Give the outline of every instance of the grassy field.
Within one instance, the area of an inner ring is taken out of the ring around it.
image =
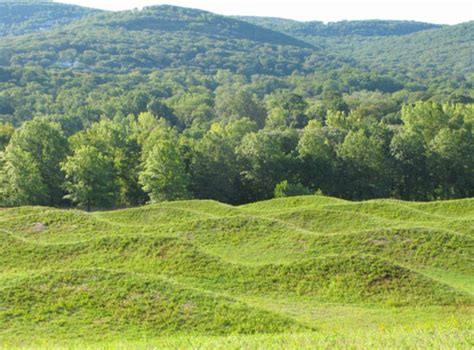
[[[182,201],[115,211],[89,213],[38,207],[0,209],[0,348],[11,349],[217,349],[312,349],[323,348],[364,349],[472,349],[474,345],[473,320],[474,288],[474,199],[424,203],[378,200],[354,203],[320,195],[280,199],[234,207],[211,201]]]

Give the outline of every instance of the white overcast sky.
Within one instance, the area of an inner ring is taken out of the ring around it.
[[[219,14],[232,15],[267,16],[309,21],[310,20],[328,21],[371,19],[403,19],[445,24],[454,24],[474,20],[474,0],[371,0],[336,0],[332,1],[328,0],[236,0],[169,0],[165,1],[155,0],[62,0],[57,2],[76,4],[89,7],[113,10],[121,10],[139,8],[145,6],[165,4],[203,9]]]

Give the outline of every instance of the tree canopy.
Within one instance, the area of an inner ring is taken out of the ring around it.
[[[471,50],[473,22],[450,26],[398,21],[366,21],[329,23],[303,23],[275,19],[231,18],[197,10],[164,6],[112,13],[53,3],[1,2],[0,13],[0,204],[78,205],[85,207],[114,207],[185,198],[213,199],[236,204],[279,196],[320,191],[329,195],[355,199],[390,197],[412,200],[468,197],[474,194],[473,126],[474,120]]]

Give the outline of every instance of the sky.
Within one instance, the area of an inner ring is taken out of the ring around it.
[[[156,0],[61,0],[56,2],[75,4],[90,7],[111,10],[121,10],[139,8],[146,6],[165,4],[202,9],[224,15],[239,15],[277,17],[306,21],[315,20],[326,22],[344,20],[384,19],[414,20],[433,23],[446,24],[454,24],[474,20],[474,1],[470,0],[377,0],[357,0],[353,1],[347,0],[229,0],[168,0],[164,1]]]

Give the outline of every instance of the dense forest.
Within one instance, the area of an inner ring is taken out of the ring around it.
[[[12,1],[0,1],[0,36],[16,35],[45,30],[62,25],[70,23],[86,15],[101,12],[98,10],[85,8],[78,6],[65,6],[59,5],[50,1],[24,1],[20,2]]]
[[[474,196],[474,107],[472,49],[474,22],[450,26],[398,21],[349,21],[325,24],[318,22],[305,23],[269,18],[225,17],[202,11],[169,6],[160,6],[113,13],[54,3],[0,2],[0,204],[6,206],[30,204],[56,206],[76,205],[87,208],[106,208],[188,198],[211,199],[236,204],[289,195],[319,193],[350,199],[392,197],[413,201]]]

